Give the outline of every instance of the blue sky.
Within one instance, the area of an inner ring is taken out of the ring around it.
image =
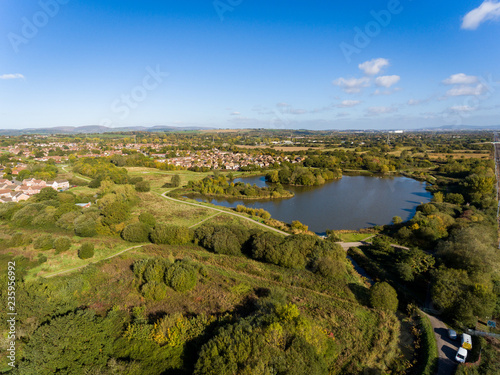
[[[165,1],[107,1],[45,0],[35,1],[3,0],[0,5],[0,128],[100,125],[113,127],[166,125],[234,128],[381,129],[403,129],[450,125],[500,125],[500,4],[497,0],[385,1],[328,1],[316,2],[243,0]]]

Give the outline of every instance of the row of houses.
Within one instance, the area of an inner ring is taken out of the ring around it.
[[[28,199],[32,196],[39,193],[43,188],[50,187],[58,191],[63,191],[69,189],[70,186],[68,181],[63,180],[57,181],[48,181],[33,179],[26,179],[21,182],[8,180],[9,179],[0,179],[0,203],[15,202],[23,201]]]

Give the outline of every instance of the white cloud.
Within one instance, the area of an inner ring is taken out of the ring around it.
[[[386,90],[377,89],[374,91],[372,95],[376,95],[374,96],[381,95],[391,95],[394,93],[403,90],[400,88],[395,88],[393,89],[384,89]]]
[[[460,74],[456,74],[452,75],[443,81],[443,84],[449,85],[462,84],[473,84],[478,82],[478,77],[474,76],[469,76],[463,73],[458,73]]]
[[[292,109],[288,112],[295,115],[299,115],[306,114],[307,112],[306,110],[302,109]]]
[[[459,86],[451,89],[447,91],[446,95],[449,96],[479,96],[483,94],[487,91],[487,87],[486,86],[482,84],[478,84],[477,86]]]
[[[21,74],[15,73],[17,74],[6,74],[0,75],[0,79],[2,80],[19,79],[25,79],[25,77]]]
[[[353,107],[361,103],[361,101],[355,100],[344,100],[339,104],[336,106],[339,108],[344,108]]]
[[[358,65],[359,69],[363,70],[364,71],[366,75],[376,75],[380,73],[383,68],[389,65],[389,61],[387,59],[381,58],[376,58],[378,59],[374,59],[370,60]]]
[[[471,112],[477,110],[477,107],[473,107],[466,105],[460,105],[456,106],[453,106],[448,109],[452,112]]]
[[[394,107],[385,107],[381,106],[383,107],[369,107],[367,111],[367,114],[370,116],[375,116],[381,114],[393,113],[398,111],[398,109]]]
[[[281,108],[290,107],[290,104],[282,102],[278,103],[277,102],[276,106]]]
[[[344,78],[338,78],[337,80],[333,81],[333,84],[340,87],[344,90],[344,92],[351,94],[355,93],[359,93],[364,87],[368,87],[370,82],[369,78],[365,77],[357,79],[355,78],[346,79]]]
[[[376,78],[375,81],[376,85],[380,87],[384,87],[388,88],[392,86],[400,81],[400,76],[396,75],[393,75],[389,76],[381,76]]]
[[[422,104],[424,101],[425,100],[411,99],[409,100],[408,100],[407,104],[411,106]]]
[[[234,112],[233,112],[229,115],[233,116],[237,116],[241,115],[241,113],[236,111]]]
[[[496,20],[500,18],[500,3],[497,1],[490,1],[486,0],[479,7],[474,9],[465,15],[461,27],[463,29],[474,30],[478,28],[480,24],[488,20]]]

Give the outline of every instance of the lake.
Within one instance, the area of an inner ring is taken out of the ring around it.
[[[323,185],[311,187],[285,186],[285,189],[295,192],[295,197],[287,199],[265,200],[250,200],[197,198],[198,201],[208,202],[225,207],[235,207],[240,204],[253,208],[262,208],[269,212],[274,219],[290,223],[294,220],[298,220],[309,227],[314,232],[323,233],[328,229],[359,229],[377,225],[390,224],[394,216],[399,216],[405,221],[411,219],[415,215],[417,205],[429,202],[433,195],[425,190],[426,183],[404,177],[385,177],[345,176],[340,180],[330,181]],[[262,187],[267,185],[264,176],[235,179],[234,182],[242,181]]]

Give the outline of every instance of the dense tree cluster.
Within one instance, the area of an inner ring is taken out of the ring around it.
[[[219,177],[206,177],[199,181],[189,181],[187,185],[188,193],[190,189],[194,193],[205,195],[221,195],[231,197],[260,199],[267,198],[280,198],[294,196],[291,192],[284,190],[281,184],[277,184],[271,187],[260,187],[246,183],[240,182],[231,182],[224,176],[220,175]]]
[[[304,186],[321,185],[330,180],[342,178],[342,173],[340,169],[336,168],[332,170],[327,169],[311,168],[304,167],[288,163],[284,165],[278,170],[269,171],[266,175],[266,180],[273,183],[277,183],[285,185],[297,185]]]

